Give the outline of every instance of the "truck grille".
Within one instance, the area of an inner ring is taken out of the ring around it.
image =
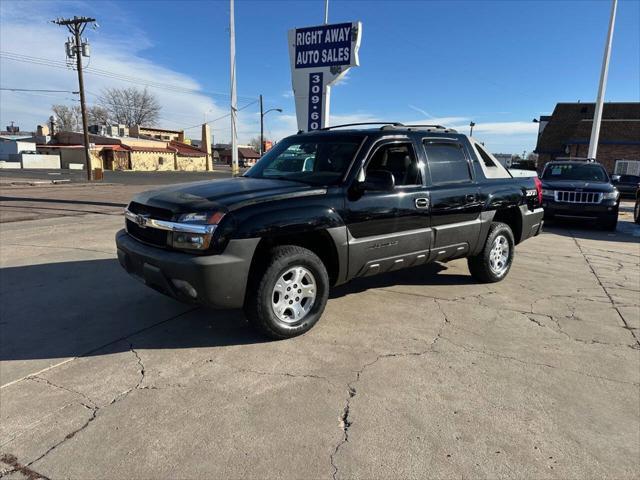
[[[144,243],[165,248],[167,247],[167,238],[169,233],[168,231],[149,227],[143,228],[126,218],[126,230],[131,236]],[[132,212],[138,214],[149,215],[149,217],[160,220],[171,220],[173,216],[171,211],[138,203],[132,201],[127,208]]]
[[[167,248],[167,236],[169,232],[154,228],[142,228],[128,219],[126,219],[126,229],[129,234],[141,242],[160,247]]]
[[[137,214],[141,214],[148,215],[152,218],[160,220],[165,220],[169,221],[172,220],[173,214],[170,210],[160,208],[142,204],[135,202],[130,202],[128,209],[132,212]]]
[[[555,191],[555,202],[575,203],[592,204],[599,204],[602,200],[602,193],[592,192],[563,191]]]

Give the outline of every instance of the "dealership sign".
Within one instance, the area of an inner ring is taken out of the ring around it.
[[[295,29],[289,31],[288,36],[292,75],[292,85],[295,97],[297,121],[299,130],[306,131],[315,130],[328,126],[330,90],[330,86],[344,76],[349,68],[359,65],[358,52],[361,37],[362,27],[360,22],[353,22]]]

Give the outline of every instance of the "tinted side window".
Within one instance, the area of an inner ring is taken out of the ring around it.
[[[411,144],[392,144],[384,145],[377,149],[366,167],[367,171],[380,170],[386,170],[392,173],[397,186],[416,185],[421,183],[420,171],[414,150]]]
[[[425,141],[424,145],[432,181],[435,184],[458,182],[467,182],[471,180],[471,176],[468,162],[461,144],[450,142],[443,142]]]

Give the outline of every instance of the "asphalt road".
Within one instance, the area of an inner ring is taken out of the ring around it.
[[[104,171],[104,178],[102,183],[109,183],[121,185],[162,185],[211,179],[231,178],[231,169],[225,165],[216,165],[212,172],[177,172],[173,171],[161,172]],[[67,180],[72,183],[86,183],[86,172],[77,170],[58,170],[40,169],[18,170],[0,169],[0,179],[3,183],[20,182],[31,180],[48,181],[56,181]]]
[[[356,281],[333,291],[323,318],[309,334],[281,342],[265,341],[248,327],[241,311],[212,311],[175,302],[131,279],[117,263],[113,238],[123,221],[118,203],[142,186],[89,186],[3,188],[3,196],[31,199],[3,201],[0,210],[32,206],[35,221],[13,221],[0,226],[0,475],[9,478],[282,478],[593,478],[634,479],[640,470],[640,229],[632,224],[625,204],[618,232],[609,233],[579,225],[556,224],[518,247],[514,266],[503,283],[485,285],[473,283],[463,259]]]

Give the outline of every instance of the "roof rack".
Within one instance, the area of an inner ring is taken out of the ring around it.
[[[360,122],[356,123],[352,123],[325,127],[318,130],[319,131],[326,131],[339,128],[358,126],[381,125],[383,126],[379,130],[388,130],[399,129],[414,130],[441,131],[447,133],[459,133],[455,130],[441,125],[408,125],[398,122]]]
[[[397,122],[384,122],[362,122],[345,124],[337,125],[326,127],[319,129],[324,131],[339,128],[355,126],[370,125],[378,125],[395,126],[400,127],[405,126],[401,123]]]
[[[447,133],[458,133],[457,130],[447,127],[441,125],[433,124],[414,124],[405,126],[410,130],[415,129],[435,130],[439,130],[443,131]]]

